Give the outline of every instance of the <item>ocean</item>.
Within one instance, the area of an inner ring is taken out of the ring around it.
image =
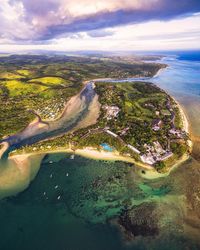
[[[37,176],[27,189],[14,197],[10,197],[0,201],[0,249],[5,250],[101,250],[156,249],[169,250],[200,249],[199,235],[200,231],[199,220],[200,216],[199,171],[200,164],[199,153],[199,144],[196,143],[194,153],[190,160],[180,166],[165,177],[152,180],[145,178],[145,174],[139,169],[130,164],[119,162],[98,161],[76,156],[73,161],[68,154],[48,154],[43,160]],[[161,61],[170,66],[150,81],[152,81],[175,97],[183,106],[190,121],[192,134],[198,142],[200,134],[200,52],[194,51],[186,52],[158,52],[166,55]],[[123,218],[127,218],[127,226],[122,223]],[[131,231],[135,232],[135,237],[131,236]],[[128,211],[131,216],[127,217]]]

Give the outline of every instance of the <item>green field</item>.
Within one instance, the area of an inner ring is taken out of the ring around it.
[[[162,147],[165,151],[169,149],[169,139],[173,156],[164,163],[160,162],[155,166],[159,171],[172,165],[187,151],[186,142],[187,137],[180,140],[168,133],[171,127],[171,114],[167,106],[169,99],[171,103],[171,107],[175,113],[175,125],[177,129],[181,129],[182,127],[180,114],[176,104],[173,99],[162,90],[153,84],[144,82],[119,83],[97,82],[95,84],[95,90],[99,97],[99,101],[101,105],[100,115],[96,124],[89,127],[80,129],[72,133],[66,134],[60,137],[37,143],[18,150],[18,153],[24,150],[27,152],[38,151],[48,151],[50,147],[52,150],[56,150],[69,147],[69,144],[73,145],[74,150],[75,148],[93,147],[101,150],[101,143],[106,143],[119,152],[124,155],[129,155],[138,161],[140,160],[139,155],[134,152],[127,147],[127,143],[138,149],[142,155],[146,153],[146,145],[154,146],[154,142],[159,142]],[[106,106],[115,106],[119,108],[119,112],[117,116],[111,119],[106,119],[108,118]],[[162,120],[162,127],[157,131],[153,131],[153,122],[158,119]],[[109,130],[118,135],[118,138],[111,136],[105,132],[105,128],[109,128]]]
[[[70,97],[78,93],[82,87],[84,81],[97,78],[112,77],[116,78],[131,77],[138,75],[149,74],[149,76],[153,75],[164,65],[158,64],[152,64],[140,62],[135,63],[131,63],[121,61],[117,62],[111,60],[107,61],[99,59],[94,59],[87,57],[59,56],[55,55],[49,56],[41,55],[12,55],[10,56],[0,57],[0,138],[17,132],[24,128],[34,117],[27,110],[34,110],[44,119],[55,119],[63,111],[65,104]],[[52,117],[48,114],[53,113]],[[48,112],[44,110],[47,108]]]

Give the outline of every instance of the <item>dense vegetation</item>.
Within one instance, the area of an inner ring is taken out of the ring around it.
[[[17,132],[22,129],[33,119],[33,115],[27,110],[35,110],[42,118],[49,119],[55,119],[62,111],[67,100],[72,96],[79,92],[84,81],[97,78],[111,77],[118,78],[140,76],[152,76],[164,65],[158,64],[152,64],[140,62],[130,63],[123,61],[118,61],[118,62],[110,60],[85,57],[81,57],[58,55],[47,56],[41,55],[13,55],[11,56],[0,57],[0,138]]]
[[[25,147],[26,152],[32,152],[34,146],[34,151],[41,151],[58,150],[64,147],[80,148],[89,147],[94,147],[101,150],[101,144],[106,143],[122,154],[132,156],[136,161],[140,160],[140,156],[127,147],[127,143],[140,150],[141,154],[146,154],[146,149],[145,145],[153,145],[154,142],[159,142],[164,150],[170,148],[173,153],[173,157],[164,162],[158,162],[154,165],[159,171],[165,167],[169,166],[179,158],[187,151],[187,147],[185,141],[188,137],[180,138],[169,133],[172,123],[171,113],[169,112],[167,104],[170,100],[171,104],[170,108],[175,112],[175,123],[178,129],[182,128],[181,116],[174,100],[154,84],[142,82],[126,83],[109,83],[95,82],[95,90],[99,96],[99,101],[101,105],[101,112],[97,123],[89,127],[81,129],[54,139],[38,143],[33,146]],[[107,111],[104,106],[115,106],[119,108],[119,112],[117,116],[108,120]],[[158,118],[163,121],[160,130],[156,131],[152,129],[154,121],[158,119]],[[119,136],[116,138],[106,133],[106,129],[108,129]]]
[[[154,85],[152,84],[141,82],[134,82],[136,83],[118,84],[109,84],[98,83],[96,90],[100,97],[100,102],[102,105],[102,109],[100,121],[100,126],[108,126],[113,132],[117,134],[121,134],[124,128],[127,128],[127,132],[123,135],[121,135],[121,138],[132,145],[136,147],[140,150],[144,150],[144,144],[150,144],[154,141],[159,140],[164,147],[166,147],[166,139],[170,125],[170,115],[163,113],[166,109],[166,102],[168,97],[165,92],[164,92]],[[103,110],[103,105],[115,105],[119,107],[120,111],[118,119],[111,120],[107,120],[104,109]],[[155,112],[159,112],[159,118],[165,121],[163,124],[162,129],[156,132],[152,130],[152,124],[153,120],[158,118]]]
[[[92,147],[101,149],[101,143],[106,143],[118,151],[122,154],[131,156],[140,161],[142,155],[149,157],[148,154],[151,154],[153,158],[158,157],[155,166],[159,171],[179,158],[188,150],[186,144],[187,136],[182,129],[182,119],[178,108],[174,100],[162,90],[153,84],[144,82],[135,82],[125,83],[99,82],[95,80],[95,90],[99,97],[99,101],[101,105],[100,115],[96,124],[55,138],[40,142],[30,146],[26,146],[18,150],[27,152],[57,150],[67,147],[77,148]],[[24,128],[34,118],[32,110],[44,120],[55,120],[62,112],[68,99],[80,91],[85,81],[103,78],[123,78],[145,76],[152,76],[161,68],[165,66],[160,64],[145,63],[139,60],[132,59],[128,57],[124,58],[86,57],[65,56],[61,55],[43,56],[24,55],[18,56],[0,57],[0,138],[17,132]],[[168,153],[174,155],[164,162],[158,159]],[[157,144],[160,149],[155,149]],[[162,150],[161,154],[156,150]]]

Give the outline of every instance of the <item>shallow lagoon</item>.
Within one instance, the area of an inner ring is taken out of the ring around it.
[[[161,244],[163,249],[182,249],[187,246],[193,247],[189,249],[196,249],[197,245],[196,241],[191,241],[183,232],[186,201],[184,197],[186,177],[175,171],[169,178],[164,178],[153,180],[147,180],[139,169],[135,168],[130,164],[119,162],[98,161],[87,159],[77,156],[72,160],[69,154],[52,154],[46,156],[43,161],[39,173],[28,189],[16,196],[2,200],[0,204],[0,219],[1,223],[0,228],[0,248],[5,250],[10,249],[53,249],[85,249],[89,250],[98,249],[118,250],[125,249],[160,249]],[[133,242],[126,243],[128,234],[122,234],[116,224],[123,211],[127,209],[133,209],[142,206],[141,212],[136,214],[135,220],[141,220],[148,221],[148,210],[153,208],[152,214],[156,219],[156,226],[158,233],[150,235],[143,235],[139,227],[135,227],[138,235]]]

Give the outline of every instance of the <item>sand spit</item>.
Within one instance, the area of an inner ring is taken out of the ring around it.
[[[1,148],[0,149],[0,159],[1,159],[5,151],[8,149],[9,145],[7,142],[4,142],[0,144]]]
[[[0,199],[10,196],[16,195],[18,193],[24,190],[29,186],[30,182],[34,179],[38,172],[40,167],[41,162],[44,156],[45,155],[34,155],[34,157],[29,155],[15,155],[4,161],[4,160],[0,161]]]

